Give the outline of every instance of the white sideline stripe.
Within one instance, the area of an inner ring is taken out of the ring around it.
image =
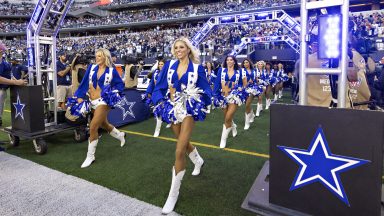
[[[13,215],[26,215],[30,216],[34,215],[38,216],[45,215],[104,215],[109,216],[122,215],[137,216],[145,215],[149,216],[156,215],[161,215],[161,208],[155,206],[125,195],[76,177],[62,173],[35,163],[9,154],[4,152],[0,152],[0,215],[4,216]],[[177,215],[173,211],[171,215]]]

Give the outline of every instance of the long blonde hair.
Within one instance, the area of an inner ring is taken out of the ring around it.
[[[259,60],[256,64],[256,68],[258,69],[258,65],[260,64],[264,67],[262,68],[264,71],[266,63],[265,62],[261,60],[260,62]]]
[[[200,53],[198,49],[192,45],[192,44],[188,38],[184,37],[179,37],[181,38],[176,39],[173,44],[171,50],[172,55],[177,59],[174,46],[175,47],[176,42],[180,41],[184,42],[184,43],[190,50],[190,52],[188,56],[191,60],[192,62],[196,64],[200,64]]]
[[[100,52],[105,58],[105,63],[107,67],[113,67],[112,62],[111,54],[109,50],[104,48],[100,48],[96,50],[95,55],[96,57],[96,54]]]

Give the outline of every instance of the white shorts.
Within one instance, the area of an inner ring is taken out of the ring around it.
[[[101,105],[107,105],[107,103],[101,98],[97,98],[99,99],[92,100],[91,103],[91,108],[95,110],[96,110],[97,107]]]

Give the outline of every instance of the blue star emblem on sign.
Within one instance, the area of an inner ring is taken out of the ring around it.
[[[135,118],[135,116],[132,109],[136,102],[128,102],[128,101],[124,96],[122,99],[116,106],[118,109],[122,110],[123,118],[124,121],[125,119],[128,115],[132,117],[133,118]]]
[[[350,206],[348,199],[340,178],[340,173],[344,172],[350,169],[355,168],[371,161],[332,154],[327,142],[323,131],[320,126],[317,130],[308,150],[282,146],[276,146],[285,153],[299,165],[301,166],[291,186],[290,191],[291,191],[304,186],[315,182],[319,182],[347,205]]]
[[[17,98],[17,102],[15,103],[13,103],[13,105],[15,109],[16,113],[14,118],[16,119],[19,115],[24,121],[23,110],[24,106],[25,108],[25,104],[23,104],[20,102],[20,98],[18,93]]]

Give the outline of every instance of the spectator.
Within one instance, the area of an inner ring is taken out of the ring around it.
[[[58,54],[59,58],[59,59],[56,64],[57,78],[57,95],[58,107],[64,110],[66,109],[65,105],[66,99],[72,95],[71,86],[71,75],[70,70],[71,72],[71,67],[66,62],[66,56],[65,52],[61,52]]]
[[[0,127],[2,124],[2,117],[4,109],[5,103],[5,102],[7,95],[6,91],[10,84],[11,85],[26,85],[28,81],[21,79],[17,80],[13,78],[12,79],[10,74],[11,70],[11,66],[6,60],[4,55],[7,48],[0,40]]]

